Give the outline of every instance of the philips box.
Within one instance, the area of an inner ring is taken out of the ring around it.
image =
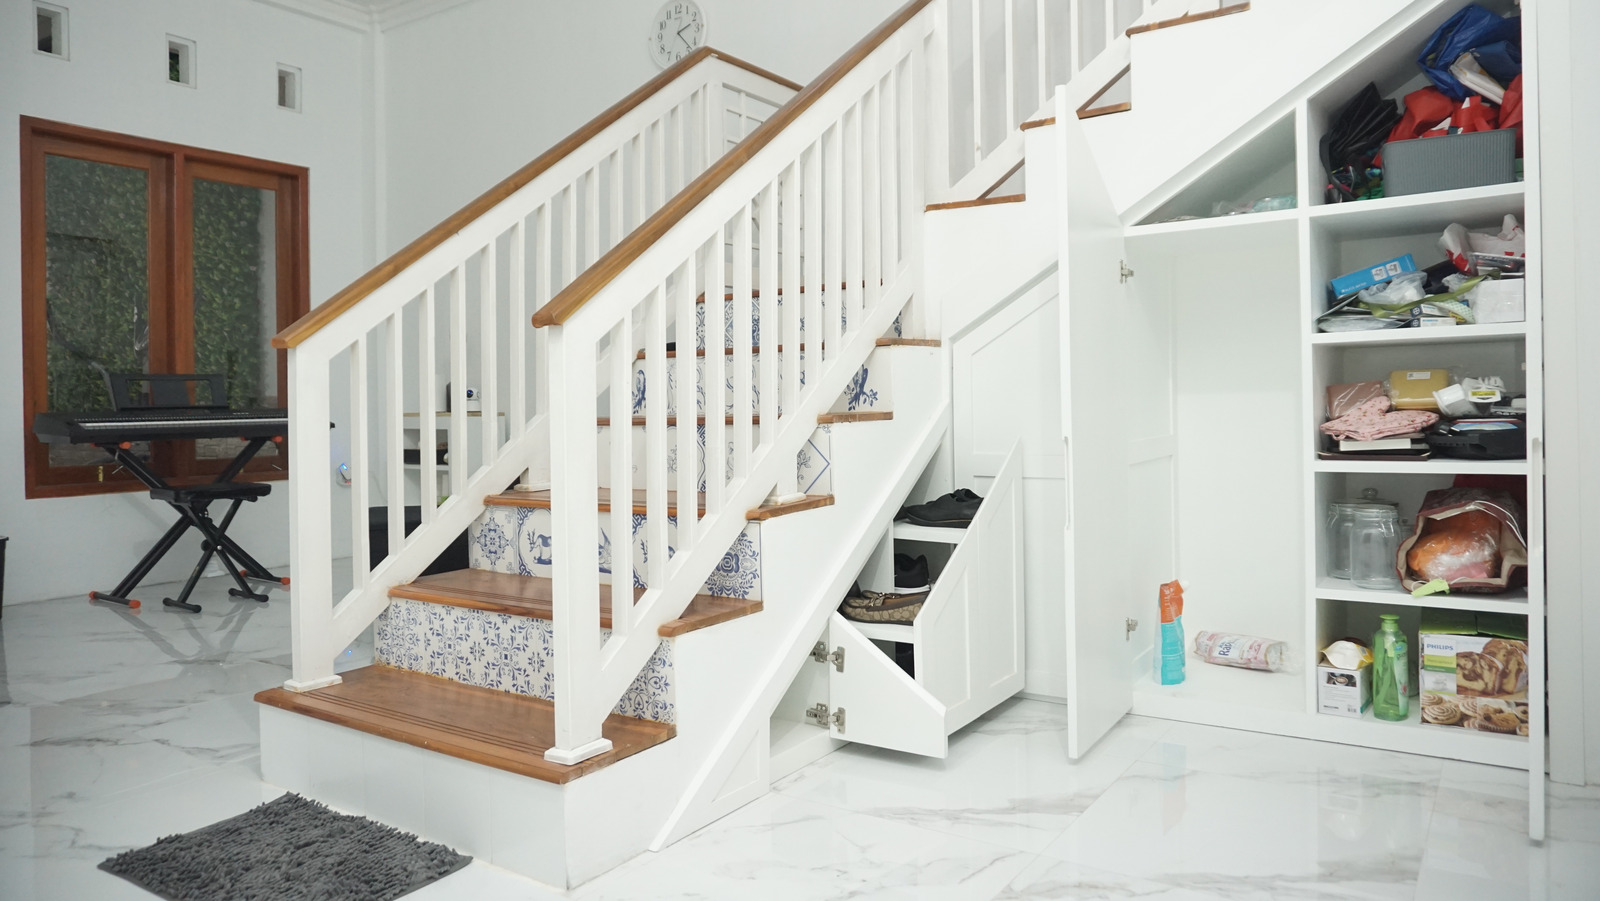
[[[1370,674],[1371,666],[1364,664],[1359,669],[1347,670],[1324,664],[1317,666],[1317,713],[1360,718],[1370,705],[1371,695]]]
[[[1409,253],[1359,271],[1335,278],[1329,283],[1335,297],[1344,297],[1389,280],[1403,273],[1418,271],[1414,259]]]

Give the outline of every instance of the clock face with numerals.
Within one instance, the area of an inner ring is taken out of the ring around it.
[[[681,60],[705,44],[706,22],[704,14],[694,0],[670,0],[663,4],[653,20],[647,37],[651,54],[658,66],[665,67]]]

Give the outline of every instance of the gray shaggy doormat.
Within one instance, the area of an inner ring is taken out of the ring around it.
[[[465,867],[472,858],[362,817],[339,814],[318,803],[291,793],[227,820],[188,833],[164,837],[148,847],[119,854],[102,862],[98,867],[172,901],[391,901]]]

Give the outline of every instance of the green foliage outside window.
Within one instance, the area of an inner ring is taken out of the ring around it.
[[[148,186],[144,170],[49,155],[46,159],[46,299],[49,341],[47,356],[49,410],[92,411],[109,407],[102,372],[148,372],[150,340]],[[263,379],[264,355],[269,352],[263,326],[263,306],[275,312],[275,297],[262,297],[262,268],[273,260],[270,233],[263,253],[262,215],[270,210],[271,192],[196,179],[193,190],[195,373],[224,373],[231,406],[257,406],[263,395],[276,395],[276,378]]]
[[[46,159],[46,285],[48,338],[47,363],[50,410],[91,411],[110,407],[101,371],[146,372],[149,352],[148,251],[148,178],[143,170],[48,155]]]
[[[264,204],[272,201],[271,193],[252,188],[198,179],[193,181],[195,373],[221,373],[226,376],[230,407],[258,407],[261,397],[277,395],[275,376],[269,384],[262,384],[263,355],[271,352],[267,344],[272,334],[263,334],[263,304],[272,313],[266,318],[275,323],[276,297],[261,297],[262,266],[272,265],[271,245],[263,256],[262,223]]]

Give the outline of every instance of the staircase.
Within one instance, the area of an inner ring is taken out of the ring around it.
[[[574,885],[733,810],[767,790],[765,720],[873,547],[874,532],[912,493],[948,430],[949,385],[924,223],[927,205],[989,194],[1024,165],[1024,121],[1056,110],[1049,85],[1068,81],[1063,102],[1083,104],[1128,63],[1127,25],[1160,22],[1189,10],[1186,0],[1147,3],[1136,22],[1118,21],[1125,3],[1071,4],[1101,15],[1106,37],[1092,57],[1034,24],[1051,22],[1067,4],[973,1],[962,20],[948,0],[914,0],[805,88],[712,50],[682,61],[273,339],[288,352],[295,479],[291,490],[293,679],[261,694],[264,778],[560,886]],[[463,531],[469,539],[470,570],[419,576]],[[367,510],[388,507],[388,555],[369,565]],[[335,661],[371,626],[376,663],[340,673]],[[441,464],[427,440],[433,420],[447,423],[448,455]],[[335,593],[335,569],[349,553],[351,589]],[[423,447],[407,448],[406,421],[422,422]],[[404,507],[420,506],[422,526],[406,534]],[[349,460],[350,485],[333,483],[338,460]]]

